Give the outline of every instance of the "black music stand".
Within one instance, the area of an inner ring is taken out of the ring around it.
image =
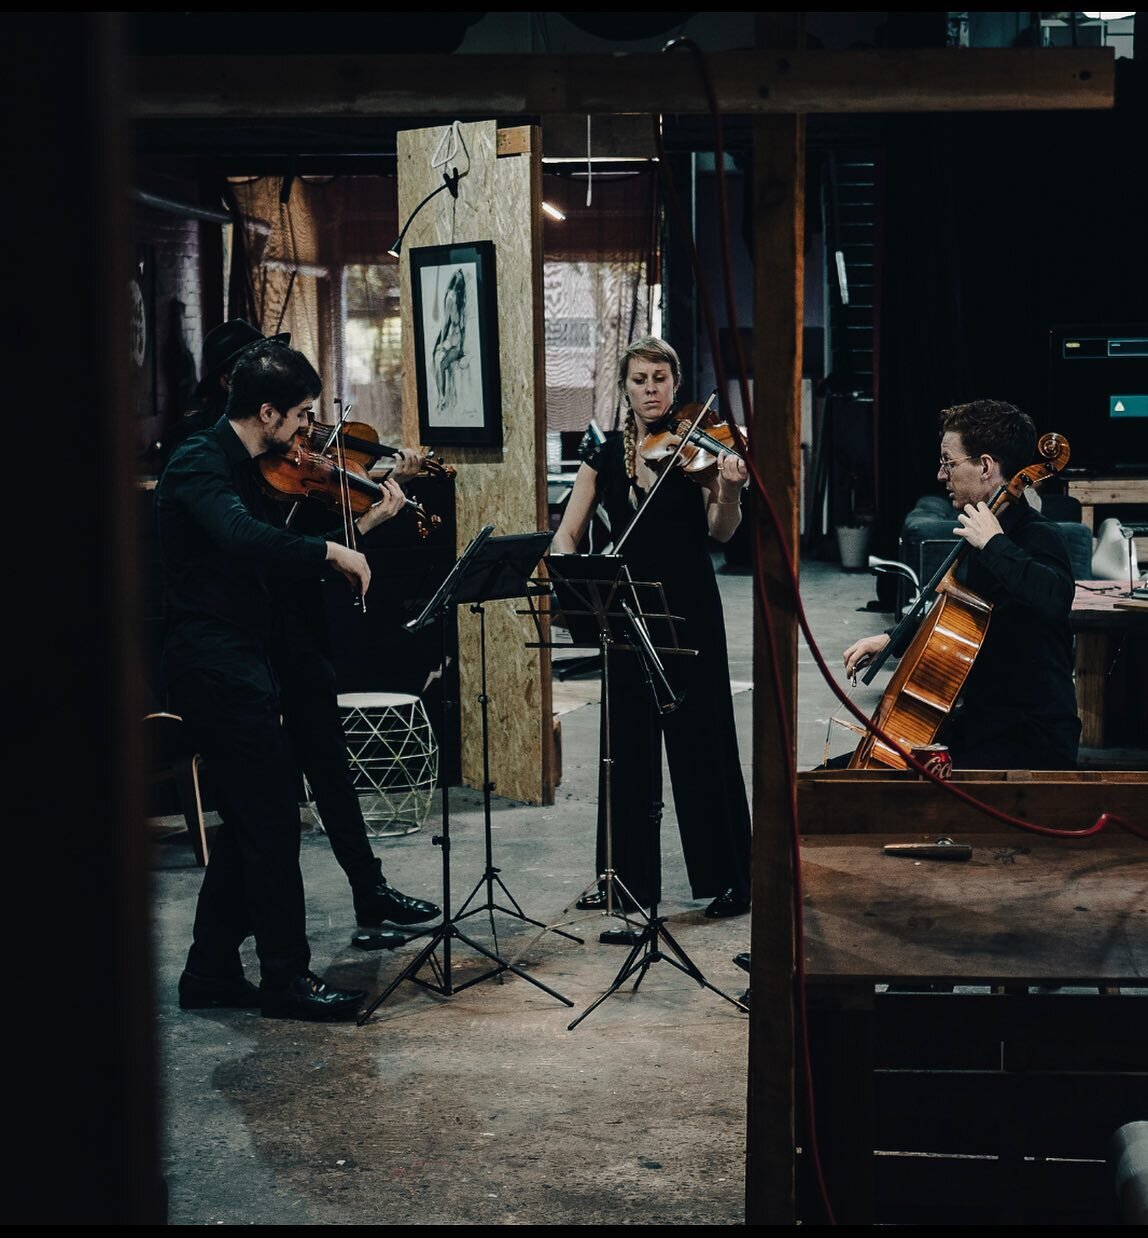
[[[679,646],[674,617],[668,610],[660,583],[632,581],[620,555],[550,555],[547,561],[557,607],[564,617],[575,643],[588,643],[595,634],[602,652],[602,773],[606,870],[579,898],[605,883],[607,915],[613,915],[615,896],[619,890],[641,916],[641,929],[628,935],[609,930],[601,939],[632,945],[628,955],[609,987],[567,1027],[570,1031],[635,974],[634,992],[654,962],[665,961],[743,1011],[748,1007],[711,984],[665,927],[665,917],[658,914],[656,901],[646,913],[612,868],[612,831],[609,675],[610,658],[623,649],[638,657],[648,689],[660,715],[671,713],[680,703],[669,682],[659,654],[692,656],[697,652]],[[662,951],[663,942],[671,953]]]
[[[478,698],[481,708],[483,751],[483,790],[486,866],[483,874],[454,917],[455,922],[484,911],[488,911],[495,953],[498,949],[497,931],[493,913],[497,911],[543,928],[549,926],[525,914],[499,875],[501,870],[493,865],[491,796],[496,784],[490,780],[485,617],[484,602],[504,598],[530,597],[544,590],[544,586],[532,582],[531,575],[555,535],[551,532],[536,532],[488,539],[475,557],[474,567],[454,598],[457,603],[471,602],[470,611],[479,616],[480,636],[481,688]],[[513,907],[508,908],[495,902],[494,887],[496,883]],[[486,885],[486,902],[470,907],[471,902]],[[583,945],[582,938],[563,932],[562,936]]]
[[[441,789],[442,833],[432,837],[432,842],[442,848],[444,919],[410,963],[357,1018],[357,1026],[362,1026],[404,979],[445,996],[450,996],[484,980],[509,970],[571,1007],[572,1002],[459,930],[451,914],[449,812],[449,788],[444,780]],[[419,615],[404,625],[408,631],[419,631],[438,618],[441,635],[442,663],[445,669],[447,658],[446,616],[452,606],[482,595],[481,589],[494,587],[508,575],[507,555],[500,544],[506,539],[492,539],[493,525],[487,524],[471,541]],[[495,964],[493,968],[458,985],[453,984],[451,966],[451,944],[456,938]],[[434,976],[434,983],[420,977],[417,973],[429,962]],[[444,692],[442,733],[446,736],[448,703]],[[442,950],[441,966],[435,953],[441,944]]]

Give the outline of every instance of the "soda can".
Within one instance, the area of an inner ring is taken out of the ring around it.
[[[949,780],[952,775],[952,760],[947,746],[942,744],[929,744],[916,746],[910,749],[911,756],[921,764],[931,773],[943,780]]]

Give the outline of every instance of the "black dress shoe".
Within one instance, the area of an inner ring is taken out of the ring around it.
[[[607,910],[607,897],[605,888],[600,888],[579,898],[575,905],[578,910],[603,911]],[[614,891],[613,904],[614,909],[636,910],[638,906],[633,900],[617,889]]]
[[[382,878],[375,886],[353,893],[353,900],[357,923],[360,927],[375,928],[386,922],[403,925],[419,923],[437,918],[441,913],[439,907],[431,902],[408,896],[389,886]]]
[[[705,910],[705,916],[711,918],[722,918],[745,914],[750,910],[750,901],[748,897],[738,893],[731,888],[713,900]]]
[[[324,1022],[346,1021],[356,1018],[359,1007],[368,994],[362,990],[339,990],[331,987],[309,971],[295,977],[287,986],[270,988],[261,986],[259,993],[262,1016]]]
[[[751,954],[748,950],[735,955],[732,961],[739,967],[748,973],[751,969]]]
[[[180,1009],[236,1008],[254,1008],[260,1005],[260,991],[242,976],[225,978],[204,977],[185,971],[180,976],[178,989]]]

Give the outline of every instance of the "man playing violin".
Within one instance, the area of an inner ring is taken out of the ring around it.
[[[162,681],[172,708],[182,716],[211,772],[222,819],[199,894],[190,949],[179,989],[182,1007],[260,1007],[264,1015],[315,1020],[353,1019],[366,993],[333,988],[311,972],[299,854],[300,823],[289,751],[280,716],[270,637],[275,621],[273,577],[280,572],[302,577],[317,575],[327,562],[363,594],[371,581],[366,557],[337,540],[304,535],[275,526],[255,475],[261,455],[288,450],[296,431],[305,426],[322,383],[305,357],[283,344],[255,344],[235,370],[225,418],[177,446],[156,488],[156,509],[165,603]],[[253,933],[262,977],[258,991],[244,977],[239,947]],[[388,506],[396,511],[402,495],[397,486],[373,521],[384,520]]]
[[[374,853],[348,762],[319,574],[305,578],[277,573],[274,578],[277,617],[271,649],[282,715],[297,770],[291,784],[298,787],[300,771],[305,774],[327,837],[350,886],[358,925],[379,930],[384,923],[407,925],[433,920],[441,913],[434,903],[404,894],[386,881],[379,856]],[[196,421],[213,425],[227,405],[234,369],[255,343],[264,344],[264,337],[245,319],[232,319],[209,331],[203,348],[203,376],[196,391],[201,400]],[[404,447],[394,452],[395,468],[382,486],[383,499],[355,521],[354,533],[363,537],[401,511],[405,501],[400,484],[420,471],[422,453]],[[295,530],[324,537],[332,522],[331,514],[316,501],[301,504]],[[262,501],[266,519],[282,526],[291,507],[286,503]],[[371,938],[372,945],[389,949],[405,943],[405,935],[383,929]],[[266,337],[271,345],[287,345],[289,334]],[[309,407],[304,432],[314,420],[313,408]]]
[[[995,514],[988,500],[1035,459],[1037,434],[1032,419],[1008,402],[979,400],[945,409],[940,413],[940,459],[937,478],[945,487],[958,516],[954,534],[970,548],[957,568],[957,579],[993,605],[987,631],[955,707],[936,737],[949,747],[954,766],[966,769],[1072,769],[1076,765],[1080,728],[1073,677],[1073,646],[1070,619],[1075,587],[1069,556],[1058,529],[1022,498]],[[845,671],[851,676],[882,652],[891,641],[891,631],[859,640],[843,652]],[[897,658],[905,652],[913,635],[908,631],[890,653]]]
[[[739,756],[731,694],[724,616],[710,553],[710,540],[727,541],[741,521],[740,497],[749,475],[745,461],[733,452],[721,452],[703,481],[690,480],[677,464],[659,478],[641,450],[667,423],[681,378],[678,353],[662,339],[633,340],[621,357],[617,384],[625,408],[623,431],[584,457],[551,550],[575,554],[597,504],[606,508],[616,543],[635,522],[621,552],[633,580],[662,583],[669,611],[685,620],[680,629],[683,646],[698,650],[695,657],[667,657],[666,673],[681,704],[666,715],[656,709],[635,655],[610,655],[611,824],[613,869],[627,890],[643,907],[659,901],[661,891],[660,844],[663,739],[692,897],[711,900],[704,913],[711,918],[744,914],[749,908],[750,817]],[[605,796],[599,795],[597,872],[605,872]],[[578,902],[584,910],[606,906],[605,891],[594,891]]]

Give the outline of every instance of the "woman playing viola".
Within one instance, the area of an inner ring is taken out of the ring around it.
[[[676,625],[682,648],[698,650],[696,656],[669,655],[662,660],[679,705],[669,714],[658,710],[636,655],[622,650],[609,654],[609,698],[612,867],[624,887],[643,908],[654,905],[661,897],[660,844],[663,739],[692,897],[710,900],[707,917],[738,916],[750,908],[750,816],[739,755],[731,695],[724,618],[710,551],[710,539],[727,542],[741,521],[740,497],[748,476],[745,462],[733,453],[721,453],[716,468],[702,481],[692,480],[676,465],[660,479],[642,457],[642,443],[665,427],[681,380],[679,357],[667,342],[651,337],[634,340],[621,356],[618,383],[625,411],[623,433],[611,437],[580,468],[552,549],[556,553],[576,553],[597,504],[605,507],[616,544],[641,509],[641,518],[623,544],[622,555],[634,582],[661,582],[669,612],[685,621]],[[599,796],[597,872],[606,870],[604,795]],[[584,909],[606,906],[602,889],[577,904]]]

